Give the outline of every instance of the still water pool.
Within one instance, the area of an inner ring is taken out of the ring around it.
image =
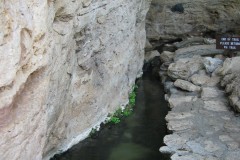
[[[170,159],[168,155],[164,155],[159,152],[159,148],[163,145],[163,138],[167,133],[166,122],[164,118],[168,111],[167,103],[164,99],[164,93],[163,88],[158,79],[150,73],[144,73],[143,77],[138,80],[136,84],[140,87],[137,90],[136,105],[133,114],[130,116],[121,120],[121,123],[114,125],[106,125],[93,138],[88,138],[73,147],[64,153],[60,155],[56,155],[50,160],[168,160]]]

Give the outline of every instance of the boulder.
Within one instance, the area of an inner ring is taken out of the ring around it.
[[[152,50],[154,51],[145,52],[145,59],[144,57],[145,62],[148,62],[152,60],[153,58],[161,56],[160,55],[160,53],[156,50]]]
[[[218,74],[219,74],[223,76],[223,78],[221,81],[221,86],[226,88],[225,89],[226,93],[228,93],[229,97],[228,96],[230,104],[233,108],[235,111],[240,113],[240,62],[240,57],[235,57],[231,58],[228,58],[224,61],[223,66],[224,67],[220,68]]]
[[[218,74],[223,75],[225,75],[229,73],[234,73],[240,71],[240,62],[239,64],[240,60],[240,57],[235,57],[231,58],[227,58],[224,62],[223,65],[220,69],[218,73]]]
[[[169,104],[170,108],[175,108],[173,107],[179,106],[185,103],[191,102],[195,102],[197,99],[197,97],[195,96],[175,96],[171,95],[168,99]]]
[[[226,88],[225,89],[226,93],[230,94],[229,95],[229,100],[230,104],[233,108],[235,111],[240,113],[240,72],[236,72],[234,73],[225,75],[222,81],[221,80],[221,85]]]
[[[205,74],[197,73],[199,74],[195,74],[190,77],[190,79],[193,84],[201,86],[205,84],[209,81],[210,81],[210,77],[208,76],[204,73]]]
[[[206,86],[218,86],[220,84],[221,78],[220,76],[212,76],[208,82],[207,81]]]
[[[216,58],[207,57],[203,59],[203,64],[207,72],[207,73],[211,73],[215,71],[218,67],[222,66],[223,62],[223,60]]]
[[[203,56],[212,55],[223,54],[224,50],[220,50],[216,49],[216,45],[214,44],[210,45],[200,45],[187,47],[176,50],[175,55],[174,61],[175,60],[177,60],[181,58],[190,58],[196,55]]]
[[[172,62],[174,57],[174,53],[172,53],[174,52],[164,51],[160,54],[160,58],[161,62],[165,63],[166,62]]]
[[[151,50],[153,47],[149,41],[150,40],[146,39],[145,46],[145,50]]]
[[[188,47],[189,46],[199,44],[197,45],[202,44],[206,43],[204,42],[204,38],[202,37],[190,37],[192,38],[188,38],[180,42],[175,43],[175,45],[177,48],[181,48]]]
[[[200,91],[201,89],[201,87],[195,85],[187,81],[179,79],[178,79],[174,82],[174,86],[182,89],[183,90],[191,92],[194,91]]]
[[[181,79],[188,80],[189,77],[196,73],[203,68],[202,59],[203,58],[199,56],[195,56],[191,58],[180,59],[174,63],[170,64],[168,68],[168,76],[175,80],[177,79]]]

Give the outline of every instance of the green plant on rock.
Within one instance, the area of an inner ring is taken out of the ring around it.
[[[111,118],[110,116],[109,122],[115,124],[121,123],[120,122],[120,118],[118,117],[112,116]]]
[[[126,117],[132,114],[133,110],[133,106],[135,105],[136,99],[136,89],[138,88],[137,85],[134,85],[132,89],[132,92],[130,92],[129,97],[129,104],[122,110],[119,106],[119,110],[118,108],[112,116],[111,114],[107,116],[110,118],[108,119],[107,123],[117,124],[121,122],[121,118],[124,117]]]
[[[134,85],[132,91],[131,93],[130,91],[129,98],[129,104],[130,106],[134,106],[136,101],[136,89],[139,87],[136,85]]]
[[[122,114],[124,114],[122,115],[126,117],[131,115],[132,111],[132,109],[126,109],[124,110],[123,110]]]
[[[122,115],[122,110],[119,106],[119,110],[118,108],[113,115],[115,117],[121,117]]]

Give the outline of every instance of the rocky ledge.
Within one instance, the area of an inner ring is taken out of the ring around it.
[[[227,58],[222,51],[218,51],[212,47],[213,43],[204,45],[196,43],[180,48],[181,44],[177,43],[173,45],[178,49],[174,52],[164,51],[160,54],[160,58],[163,64],[159,73],[166,92],[165,98],[169,103],[171,110],[166,117],[168,130],[173,132],[165,137],[163,142],[167,145],[160,148],[160,151],[164,153],[171,153],[171,160],[216,160],[220,159],[229,160],[240,160],[240,118],[238,115],[240,111],[240,103],[239,99],[240,95],[239,78],[240,65],[239,63],[240,57]],[[213,39],[207,39],[204,41],[210,41],[214,43]],[[186,43],[192,40],[187,39]],[[182,45],[186,42],[180,42]]]

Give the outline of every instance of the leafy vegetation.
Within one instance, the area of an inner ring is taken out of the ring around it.
[[[112,116],[111,118],[110,116],[109,122],[110,122],[114,124],[117,124],[121,122],[119,121],[121,121],[119,117]]]
[[[131,115],[133,111],[133,108],[135,104],[136,100],[136,89],[138,88],[137,85],[134,85],[132,89],[132,91],[129,95],[129,103],[123,110],[119,107],[113,115],[109,115],[110,118],[109,119],[107,122],[109,123],[116,124],[120,123],[122,117],[126,117]]]
[[[135,101],[136,97],[136,89],[139,87],[136,85],[134,85],[131,92],[130,91],[129,98],[129,104],[123,109],[122,110],[120,106],[117,110],[116,110],[114,114],[111,115],[110,113],[108,116],[108,121],[107,119],[106,123],[110,123],[115,125],[116,124],[120,123],[122,118],[125,117],[130,116],[132,114],[134,105],[135,105],[136,99]],[[96,128],[92,128],[91,132],[89,133],[89,137],[94,138],[96,138],[98,136],[97,132],[98,134],[98,129]]]

